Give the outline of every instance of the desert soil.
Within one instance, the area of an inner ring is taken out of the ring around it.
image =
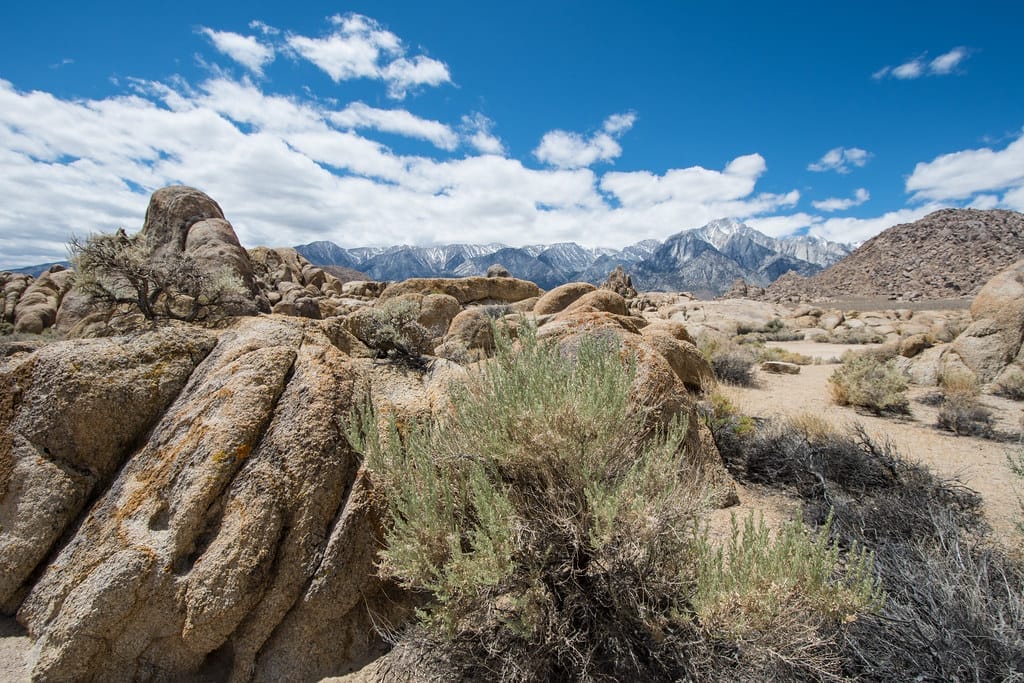
[[[936,429],[937,408],[923,404],[919,400],[936,389],[912,386],[909,393],[912,415],[906,418],[880,417],[831,404],[828,388],[828,379],[837,366],[826,361],[841,355],[849,346],[804,342],[778,342],[771,345],[822,359],[826,364],[802,366],[798,375],[778,375],[757,371],[757,387],[723,386],[723,391],[737,406],[742,413],[762,418],[795,416],[808,413],[819,416],[840,429],[860,422],[875,439],[890,439],[904,458],[925,464],[943,478],[955,478],[981,494],[984,501],[983,512],[992,529],[994,539],[1010,547],[1020,542],[1015,525],[1019,519],[1018,494],[1024,494],[1008,467],[1007,456],[1011,449],[1023,447],[1016,441],[1000,442],[952,434]],[[761,490],[740,489],[741,512],[746,509],[765,509],[766,520],[771,521],[792,511],[796,505],[785,497]],[[998,432],[1019,434],[1023,404],[985,394],[981,402],[993,411]]]

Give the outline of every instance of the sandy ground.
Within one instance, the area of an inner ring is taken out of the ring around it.
[[[1013,449],[1022,447],[1016,442],[997,442],[952,434],[934,428],[938,409],[922,404],[917,400],[935,390],[913,386],[909,392],[912,414],[909,418],[879,417],[832,404],[828,392],[828,379],[837,366],[831,364],[802,366],[799,375],[778,375],[757,371],[757,387],[748,388],[724,386],[723,390],[743,413],[759,417],[782,417],[809,413],[822,418],[840,429],[859,422],[876,439],[890,439],[904,458],[927,465],[942,477],[955,478],[981,494],[984,500],[984,512],[997,540],[1011,546],[1020,540],[1015,534],[1015,523],[1019,519],[1018,494],[1022,488],[1007,466],[1007,454]],[[1022,404],[992,396],[982,396],[982,403],[993,410],[998,431],[1019,433]],[[808,355],[828,358],[843,353],[838,345],[809,342],[783,342],[771,344]],[[780,500],[758,493],[740,490],[743,508],[765,504],[776,506]],[[781,514],[776,507],[772,515]]]
[[[30,647],[30,642],[23,629],[17,624],[13,618],[0,617],[0,680],[4,683],[24,683],[30,680],[24,663]]]

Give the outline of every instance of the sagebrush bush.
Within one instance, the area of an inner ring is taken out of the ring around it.
[[[793,489],[803,502],[804,517],[812,524],[831,524],[832,537],[842,547],[862,546],[874,553],[874,569],[885,592],[885,604],[879,613],[861,615],[842,630],[842,674],[858,680],[1018,680],[1024,673],[1024,575],[1021,565],[982,541],[985,527],[980,514],[981,497],[957,483],[941,480],[922,466],[904,461],[890,443],[878,443],[859,427],[847,435],[804,421],[765,423],[748,436],[717,441],[730,470],[740,481]]]
[[[909,401],[906,394],[907,382],[892,360],[881,361],[870,355],[861,355],[846,359],[829,379],[831,397],[838,405],[849,405],[869,410],[876,413],[909,413]]]
[[[1005,376],[998,381],[993,388],[993,393],[1000,396],[1016,401],[1024,401],[1024,372],[1016,369],[1012,369],[1005,374]]]
[[[958,435],[977,436],[984,438],[994,438],[993,419],[992,412],[978,401],[977,397],[966,393],[947,393],[938,409],[937,426],[942,429],[953,432]]]
[[[387,300],[380,305],[369,309],[370,322],[367,328],[365,343],[383,356],[402,357],[409,359],[416,359],[429,351],[429,331],[417,321],[420,313],[419,307],[414,301],[396,298]]]
[[[757,362],[773,361],[777,361],[793,363],[799,365],[807,365],[818,364],[820,361],[816,358],[803,354],[779,347],[762,347],[757,350]]]
[[[939,378],[942,399],[939,405],[936,425],[940,428],[960,435],[977,436],[985,438],[995,438],[992,412],[980,403],[980,385],[975,375],[967,370],[949,370],[941,374]]]
[[[725,383],[740,386],[751,386],[755,385],[754,368],[757,361],[756,356],[747,347],[731,342],[710,341],[701,343],[699,348],[710,364],[718,380]]]
[[[815,341],[823,343],[852,344],[880,344],[885,342],[885,337],[865,327],[851,329],[845,328],[836,328],[830,335],[817,337]]]
[[[770,646],[783,636],[777,620],[742,628],[730,627],[724,605],[741,582],[732,571],[777,579],[812,556],[822,581],[846,590],[836,555],[815,536],[792,531],[781,547],[754,533],[716,565],[708,536],[698,533],[703,496],[683,446],[688,427],[683,421],[651,431],[649,406],[636,406],[628,398],[636,366],[613,339],[589,337],[572,347],[537,341],[535,330],[526,329],[515,346],[499,332],[495,358],[471,375],[464,387],[453,389],[451,413],[433,423],[403,423],[364,411],[353,417],[350,440],[365,457],[375,486],[388,501],[389,521],[380,561],[381,573],[425,598],[415,625],[403,633],[392,656],[394,665],[438,680],[627,680],[728,679],[737,662],[769,676],[781,671],[807,676],[829,663],[816,656],[801,660],[801,638],[779,658]],[[787,599],[806,608],[797,622],[808,621],[804,634],[836,648],[835,631],[841,620],[833,602],[807,601],[795,589]],[[752,609],[763,609],[763,580],[740,600]]]

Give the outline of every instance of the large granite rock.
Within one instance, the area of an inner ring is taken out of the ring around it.
[[[1024,340],[1024,261],[1019,261],[1012,266],[996,275],[979,291],[971,306],[972,323],[952,342],[949,353],[954,355],[984,383],[994,380],[1019,354]]]
[[[54,266],[29,285],[21,294],[16,303],[16,310],[14,318],[14,332],[38,334],[53,325],[56,320],[61,301],[72,285],[74,273],[61,266]]]

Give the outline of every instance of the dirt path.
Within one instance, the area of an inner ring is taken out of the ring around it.
[[[915,387],[910,392],[912,416],[904,419],[874,416],[831,404],[828,391],[828,379],[837,366],[827,364],[803,366],[799,375],[777,375],[757,371],[758,386],[754,388],[723,386],[724,393],[732,399],[743,413],[759,417],[783,417],[809,413],[823,418],[838,428],[843,428],[858,422],[864,425],[870,435],[879,439],[889,438],[905,459],[925,464],[941,476],[959,480],[982,495],[984,502],[984,513],[997,538],[1008,545],[1020,543],[1014,525],[1019,518],[1018,491],[1021,487],[1008,468],[1006,456],[1011,449],[1023,447],[1015,443],[1001,443],[943,432],[934,427],[938,410],[916,400],[933,390]],[[981,401],[994,412],[999,430],[1017,432],[1020,428],[1021,404],[985,395]],[[822,353],[832,357],[831,345],[800,342],[772,344],[808,355],[818,347],[826,347]]]

